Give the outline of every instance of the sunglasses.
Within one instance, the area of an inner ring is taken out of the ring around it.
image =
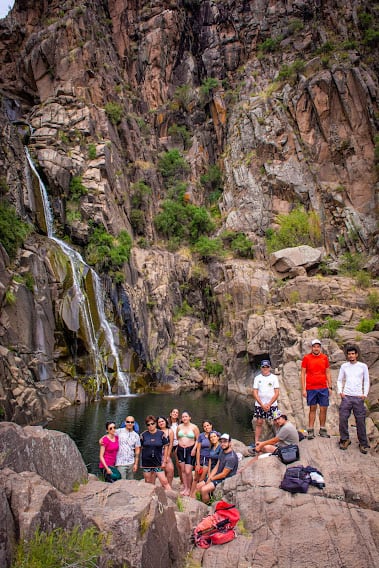
[[[150,422],[145,424],[148,426],[151,426],[157,424],[154,422]]]
[[[109,425],[108,430],[112,430],[113,429],[114,431],[115,427],[116,426],[110,426]]]
[[[126,424],[133,424],[136,422],[134,421],[126,421]]]

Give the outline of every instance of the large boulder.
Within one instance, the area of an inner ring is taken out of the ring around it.
[[[57,489],[63,493],[68,494],[78,485],[88,480],[88,472],[78,448],[68,435],[57,431],[46,430],[39,426],[27,426],[23,428],[13,423],[3,422],[0,426],[0,468],[8,467],[17,472],[35,472]]]
[[[302,266],[306,270],[318,264],[322,258],[322,250],[306,245],[299,245],[301,246],[287,248],[274,252],[270,256],[270,263],[275,270],[282,275],[287,275]]]

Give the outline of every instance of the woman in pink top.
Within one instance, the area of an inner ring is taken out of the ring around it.
[[[107,434],[99,440],[100,448],[100,460],[99,467],[102,471],[106,482],[110,482],[112,481],[111,477],[112,473],[110,466],[114,466],[116,462],[116,458],[119,447],[119,443],[118,436],[115,435],[115,423],[111,421],[106,422],[106,426]]]

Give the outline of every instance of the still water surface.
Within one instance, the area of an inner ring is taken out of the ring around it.
[[[215,428],[221,432],[229,432],[233,438],[238,439],[247,444],[251,443],[253,438],[251,428],[252,409],[253,405],[251,397],[247,399],[225,390],[219,391],[196,390],[185,392],[165,394],[157,394],[151,393],[122,398],[109,399],[94,403],[69,407],[55,414],[54,420],[48,424],[47,428],[61,431],[67,433],[76,442],[90,473],[98,473],[99,438],[106,433],[105,428],[105,422],[112,419],[118,427],[127,415],[133,415],[140,425],[141,432],[145,429],[144,422],[145,416],[149,414],[167,416],[172,408],[178,408],[181,413],[184,409],[190,412],[193,422],[199,426],[200,430],[202,421],[206,419],[212,422]]]

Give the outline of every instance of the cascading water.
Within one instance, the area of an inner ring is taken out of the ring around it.
[[[87,295],[82,290],[82,282],[87,273],[91,271],[95,294],[96,306],[100,323],[100,328],[103,332],[107,343],[115,362],[117,374],[118,396],[126,396],[130,394],[130,380],[128,375],[122,372],[118,353],[110,325],[105,315],[103,295],[100,278],[95,271],[86,264],[80,254],[55,236],[53,230],[53,217],[46,188],[34,164],[27,147],[25,147],[27,160],[32,171],[38,180],[43,205],[47,236],[57,244],[70,261],[72,272],[73,284],[71,292],[71,300],[77,303],[88,343],[93,359],[96,379],[97,395],[100,391],[103,376],[107,380],[108,396],[112,396],[111,387],[102,355],[99,346],[98,340]]]

